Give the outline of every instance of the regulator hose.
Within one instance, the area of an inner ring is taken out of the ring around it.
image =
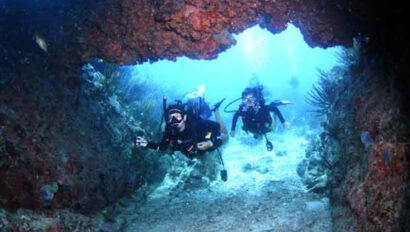
[[[234,113],[238,110],[227,110],[228,107],[231,106],[231,105],[239,100],[243,99],[241,98],[242,97],[238,98],[232,101],[225,106],[224,111],[226,113]]]

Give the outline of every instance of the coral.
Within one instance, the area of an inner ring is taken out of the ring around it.
[[[266,0],[260,1],[256,0],[248,1],[219,1],[213,0],[204,2],[200,1],[157,1],[153,2],[142,0],[121,0],[111,4],[105,12],[97,16],[90,25],[85,36],[88,38],[89,45],[87,54],[97,54],[106,60],[122,64],[130,64],[161,59],[168,59],[173,60],[177,57],[185,55],[191,58],[204,59],[213,59],[221,52],[233,45],[235,41],[231,34],[240,32],[253,25],[258,24],[274,33],[278,33],[286,28],[288,22],[292,22],[301,28],[307,42],[311,46],[329,47],[338,44],[350,45],[352,43],[347,38],[352,36],[354,32],[351,28],[341,27],[342,20],[338,16],[341,12],[332,7],[328,7],[327,12],[320,10],[325,4],[313,0],[303,5],[296,1],[276,1]]]
[[[360,219],[359,226],[364,230],[380,231],[383,227],[393,231],[403,227],[398,220],[396,215],[401,214],[404,209],[402,208],[404,203],[405,189],[408,184],[406,169],[408,160],[404,158],[406,153],[405,138],[407,132],[404,131],[406,127],[397,120],[400,116],[399,106],[397,100],[392,99],[389,92],[382,90],[380,83],[374,82],[364,90],[360,91],[356,97],[355,122],[356,127],[367,132],[373,136],[371,146],[367,146],[363,155],[366,155],[366,160],[361,161],[366,163],[366,168],[361,176],[358,178],[351,177],[352,184],[345,186],[345,192],[349,191],[348,200],[353,209]],[[365,197],[362,192],[366,193]]]
[[[339,67],[334,67],[331,71],[327,72],[321,71],[323,70],[318,70],[319,81],[317,85],[313,87],[306,98],[306,102],[311,105],[318,108],[312,111],[318,115],[326,115],[330,111],[332,107],[335,107],[339,100],[344,89],[342,85],[341,80],[343,78],[343,74],[339,72]]]
[[[10,23],[1,28],[3,60],[6,64],[3,68],[10,72],[18,67],[18,64],[41,63],[52,63],[59,67],[72,67],[89,62],[92,57],[99,57],[115,63],[128,64],[165,59],[174,60],[178,57],[183,56],[200,59],[212,59],[235,43],[232,35],[240,32],[249,27],[257,24],[273,33],[282,32],[290,22],[300,28],[306,42],[311,46],[328,47],[338,45],[351,46],[353,38],[359,35],[365,40],[371,37],[370,42],[374,51],[403,56],[397,45],[406,40],[401,34],[402,30],[390,26],[391,22],[402,21],[406,17],[399,5],[391,4],[386,6],[380,3],[346,0],[335,2],[314,0],[302,1],[268,0],[236,1],[198,0],[178,1],[160,0],[153,1],[145,0],[125,0],[115,1],[105,0],[97,2],[90,0],[65,2],[59,5],[49,0],[38,5],[28,1],[20,4],[15,1],[2,1],[1,22],[20,22],[18,30]],[[47,53],[32,43],[32,37],[39,34],[47,43]],[[16,14],[24,9],[32,9],[26,14]],[[371,26],[375,19],[380,22],[378,26]],[[391,16],[383,11],[394,12]],[[378,42],[386,48],[377,47]],[[53,18],[51,23],[46,14]],[[389,36],[381,36],[385,31]],[[18,56],[23,53],[24,57]]]
[[[103,76],[97,74],[95,83],[78,78],[76,68],[96,56],[117,63],[138,63],[163,59],[175,60],[179,56],[201,59],[212,59],[235,43],[231,35],[257,24],[275,33],[285,30],[288,21],[300,28],[309,46],[327,47],[337,45],[351,46],[353,37],[361,34],[360,45],[364,45],[365,52],[360,54],[359,65],[351,65],[352,58],[345,63],[346,69],[335,70],[341,78],[343,89],[329,108],[325,125],[330,129],[323,136],[320,152],[329,151],[334,139],[340,143],[340,154],[327,153],[326,163],[338,162],[327,175],[334,207],[341,210],[335,216],[335,231],[397,231],[409,228],[408,195],[409,190],[408,155],[409,107],[404,106],[408,98],[409,74],[408,62],[409,52],[408,37],[398,22],[407,22],[407,12],[401,4],[378,1],[261,0],[257,1],[178,0],[60,1],[17,1],[7,0],[0,3],[1,38],[0,123],[0,202],[9,209],[26,208],[53,210],[70,206],[86,213],[100,209],[136,187],[135,167],[129,166],[130,146],[134,132],[144,133],[135,115],[127,115],[121,119],[107,100],[100,95],[103,87],[113,94],[118,94],[108,85],[103,85]],[[364,148],[358,131],[369,131],[375,144]],[[47,43],[47,54],[32,41],[33,33],[40,34]],[[70,226],[69,231],[86,231],[85,225]],[[0,230],[9,224],[0,212]],[[58,190],[45,191],[43,186],[57,184]],[[155,104],[146,101],[144,108],[151,109]],[[25,231],[17,222],[15,231]],[[320,101],[327,107],[327,101],[318,95]],[[138,116],[148,121],[146,114]]]
[[[124,220],[113,220],[109,221],[103,214],[111,213],[111,216],[118,215],[119,212],[125,208],[119,204],[115,204],[114,206],[108,207],[101,212],[93,216],[88,216],[81,214],[72,212],[69,210],[58,210],[51,214],[41,214],[28,210],[20,210],[14,213],[9,213],[0,211],[0,231],[23,231],[42,232],[85,231],[93,232],[110,231],[110,232],[117,231],[123,231]],[[127,204],[126,200],[121,199],[122,204]]]
[[[358,62],[356,55],[344,55],[349,60],[344,63],[344,76],[341,82],[341,88],[348,89],[341,93],[346,94],[338,100],[342,103],[351,104],[346,111],[339,107],[333,107],[327,114],[328,124],[337,124],[340,129],[329,134],[340,143],[341,150],[337,156],[340,162],[331,173],[330,178],[332,199],[335,207],[347,207],[352,210],[346,210],[342,217],[354,222],[354,231],[399,231],[406,227],[401,223],[405,220],[405,190],[409,183],[407,167],[409,162],[405,157],[408,148],[405,144],[408,137],[409,124],[401,120],[404,116],[401,110],[403,100],[394,93],[385,88],[387,84],[380,67],[376,63],[367,61],[362,56]],[[330,145],[328,141],[321,139],[324,143]],[[330,131],[330,125],[324,129]],[[368,79],[367,76],[373,76],[373,79]],[[360,62],[360,67],[356,66]]]
[[[52,185],[47,185],[43,186],[40,190],[40,196],[41,200],[45,206],[50,206],[52,201],[54,197],[55,192],[59,191],[58,190],[58,186],[57,183],[53,183]]]
[[[334,207],[339,210],[333,212],[335,231],[399,231],[404,230],[408,214],[405,204],[406,193],[409,183],[407,167],[409,162],[406,156],[408,149],[409,125],[404,118],[406,118],[403,96],[398,95],[391,87],[393,82],[384,75],[389,75],[380,57],[370,59],[366,56],[368,43],[364,41],[356,40],[352,49],[343,49],[338,55],[341,65],[332,69],[330,73],[320,73],[321,79],[320,85],[314,88],[310,93],[309,103],[319,108],[315,112],[327,118],[320,123],[324,130],[319,139],[312,140],[310,145],[306,151],[306,157],[303,162],[299,164],[298,173],[308,188],[314,191],[320,190],[317,186],[324,186],[325,190],[329,191]]]
[[[154,158],[144,172],[138,172],[146,163],[130,163],[133,140],[137,133],[145,133],[141,126],[148,126],[144,121],[141,125],[132,115],[139,113],[125,108],[121,98],[117,97],[117,90],[121,83],[114,76],[118,70],[114,67],[107,67],[105,74],[110,76],[105,76],[90,65],[86,65],[72,88],[68,88],[64,80],[65,76],[61,76],[61,82],[55,82],[33,74],[31,80],[10,79],[1,90],[0,101],[8,103],[0,106],[0,123],[1,127],[0,142],[0,183],[2,187],[0,191],[2,205],[11,210],[22,208],[48,211],[68,207],[84,213],[92,213],[114,202],[142,185],[137,181],[141,176],[145,177],[158,170],[157,181],[163,177]],[[13,96],[15,88],[24,88],[19,99]],[[105,78],[111,80],[109,85],[104,83]],[[155,119],[151,119],[153,124],[157,126]],[[75,102],[79,103],[75,109]],[[109,88],[109,91],[102,90]]]
[[[365,147],[366,148],[367,148],[374,144],[374,141],[369,131],[362,131],[361,134],[361,141]]]
[[[330,137],[324,133],[320,137],[316,137],[311,140],[305,152],[305,159],[298,165],[297,172],[306,186],[308,190],[313,192],[320,193],[328,192],[330,187],[329,183],[329,175],[334,171],[334,167],[339,163],[338,157],[340,152],[340,147],[336,140]]]
[[[109,97],[112,97],[118,90],[120,80],[120,73],[118,69],[119,69],[116,65],[108,63],[104,63],[103,65],[102,72],[98,72],[96,73],[100,73],[103,78],[102,79],[102,89],[101,93],[104,94]]]

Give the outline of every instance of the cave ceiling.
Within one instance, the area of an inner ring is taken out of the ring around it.
[[[214,59],[221,53],[236,43],[233,36],[257,24],[275,34],[285,30],[290,23],[299,28],[307,44],[312,47],[326,48],[338,45],[349,47],[353,45],[353,38],[360,36],[364,37],[371,36],[377,48],[382,48],[386,51],[395,51],[395,56],[402,52],[403,48],[391,49],[402,41],[406,41],[401,29],[395,22],[400,20],[405,14],[398,5],[378,3],[372,1],[334,0],[325,1],[321,0],[177,0],[102,0],[97,2],[93,0],[82,0],[62,1],[46,0],[39,2],[26,2],[6,0],[0,3],[0,21],[3,25],[0,29],[1,48],[3,61],[9,63],[12,70],[22,64],[21,54],[33,63],[56,64],[60,67],[70,67],[88,62],[93,58],[100,58],[118,64],[136,64],[148,61],[153,62],[162,59],[174,60],[178,57],[185,56],[194,59]],[[40,34],[47,43],[48,47],[46,54],[38,48],[33,38]],[[394,34],[401,36],[390,36]]]
[[[286,29],[288,24],[291,23],[300,29],[307,44],[312,47],[320,47],[325,48],[338,45],[351,46],[353,37],[357,34],[357,30],[350,22],[352,18],[346,13],[346,9],[328,1],[310,0],[305,1],[293,0],[239,0],[235,1],[227,0],[121,0],[113,2],[101,12],[94,15],[86,28],[82,30],[80,60],[88,60],[92,57],[97,57],[120,64],[134,64],[148,61],[153,62],[160,59],[174,60],[178,57],[185,56],[194,59],[214,59],[220,53],[236,43],[233,35],[257,24],[273,33],[278,33]]]

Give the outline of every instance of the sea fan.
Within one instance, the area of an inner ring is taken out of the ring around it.
[[[337,52],[336,51],[336,56],[339,63],[342,64],[343,67],[347,69],[357,64],[359,64],[360,60],[360,46],[356,43],[355,42],[354,47],[350,48],[346,48],[342,49]]]
[[[366,82],[366,78],[359,75],[362,71],[362,65],[360,65],[361,57],[361,46],[359,40],[355,40],[353,48],[345,48],[336,53],[340,65],[335,67],[330,72],[325,72],[321,70],[318,70],[320,78],[318,85],[314,86],[312,90],[307,95],[306,102],[317,108],[314,112],[319,115],[325,115],[333,105],[336,105],[341,102],[350,102],[348,101],[343,101],[346,97],[353,96],[352,92],[356,89],[360,87]]]
[[[109,97],[113,95],[114,95],[118,88],[117,89],[120,79],[120,73],[118,70],[118,66],[114,64],[106,63],[104,63],[104,67],[103,68],[102,73],[104,77],[102,84],[103,84],[103,90],[105,95]]]
[[[337,97],[338,92],[337,89],[337,81],[335,77],[332,72],[327,73],[321,70],[318,70],[320,77],[318,85],[314,86],[312,90],[308,94],[305,100],[309,104],[316,107],[317,109],[312,111],[319,115],[325,115],[331,107]]]

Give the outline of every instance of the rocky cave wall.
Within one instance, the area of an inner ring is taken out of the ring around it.
[[[123,127],[122,119],[114,112],[99,124],[118,120],[115,128],[124,132],[120,145],[112,143],[115,131],[98,128],[94,119],[101,117],[100,112],[109,111],[109,107],[92,112],[86,107],[99,100],[81,96],[82,81],[79,76],[79,64],[87,62],[93,57],[99,57],[120,64],[128,64],[161,59],[173,59],[183,55],[198,59],[211,59],[235,43],[231,34],[238,33],[251,26],[258,24],[274,33],[284,30],[287,23],[292,23],[301,29],[307,43],[311,46],[327,47],[337,45],[351,46],[354,36],[368,41],[363,46],[366,67],[376,62],[391,88],[387,94],[385,84],[370,88],[381,95],[376,95],[371,92],[361,94],[353,101],[358,112],[351,131],[357,137],[357,130],[369,131],[373,136],[381,116],[385,122],[391,120],[382,111],[399,112],[394,120],[403,121],[409,114],[402,101],[385,108],[386,102],[378,103],[373,99],[408,99],[408,38],[402,31],[405,16],[404,7],[399,4],[377,3],[373,1],[326,1],[314,0],[304,1],[264,0],[256,1],[176,0],[127,0],[95,2],[91,1],[55,1],[29,2],[8,0],[0,3],[1,41],[1,115],[0,119],[1,151],[1,179],[7,187],[1,189],[2,203],[10,208],[24,207],[37,209],[49,204],[55,209],[75,205],[85,209],[92,205],[97,210],[124,194],[129,169],[127,148],[132,131]],[[408,148],[399,144],[408,143],[408,138],[390,129],[389,139],[365,153],[362,148],[343,154],[347,163],[349,167],[366,164],[361,174],[353,179],[355,169],[347,169],[342,187],[350,194],[335,194],[334,203],[346,206],[343,215],[355,214],[352,220],[365,231],[375,225],[405,223],[408,213],[408,171],[391,173],[382,168],[385,147],[389,147],[388,154],[401,154],[391,158],[391,163],[402,156],[401,165],[408,165]],[[393,201],[387,216],[379,217],[377,213],[385,215],[386,209],[381,205],[373,209],[368,208],[383,198],[382,183],[373,189],[371,180],[382,180],[388,183],[397,183],[397,175],[403,185],[387,198]],[[46,40],[48,47],[47,52],[42,51],[33,40],[34,34],[39,34]],[[93,130],[104,130],[107,134],[91,136]],[[124,187],[117,188],[109,187],[103,182],[116,183]],[[392,219],[392,214],[400,212],[398,219]],[[47,202],[47,196],[53,195],[53,201]],[[116,173],[107,177],[107,173]]]
[[[331,191],[331,196],[334,201],[334,209],[333,214],[334,218],[344,218],[356,225],[356,231],[407,231],[409,227],[408,202],[409,170],[409,156],[410,148],[409,144],[410,128],[405,115],[402,111],[406,100],[392,88],[392,76],[386,80],[381,67],[375,64],[368,63],[363,65],[365,68],[362,72],[363,77],[372,78],[359,86],[353,100],[353,117],[349,117],[351,121],[342,121],[342,125],[346,125],[347,130],[339,132],[338,139],[342,147],[340,160],[341,164],[334,168],[332,179],[334,182]],[[338,231],[347,231],[346,224],[339,220],[335,227],[340,226]]]
[[[409,124],[403,111],[405,103],[405,95],[399,93],[394,87],[394,78],[387,74],[381,58],[371,58],[364,56],[362,48],[359,44],[357,48],[345,50],[342,56],[342,65],[334,68],[331,72],[322,74],[322,79],[314,95],[321,101],[314,101],[315,105],[320,108],[320,113],[325,115],[325,120],[320,123],[324,131],[312,141],[306,151],[306,158],[298,165],[298,173],[308,188],[312,191],[329,195],[332,202],[332,212],[334,231],[407,231],[409,219],[408,213],[409,157]]]
[[[119,198],[125,195],[129,195],[144,184],[162,180],[160,176],[165,174],[165,170],[156,164],[152,154],[138,154],[132,151],[135,134],[145,134],[141,119],[134,118],[134,114],[124,106],[105,80],[109,78],[94,69],[90,64],[79,70],[78,90],[69,89],[61,77],[60,82],[49,76],[45,78],[33,74],[30,79],[14,78],[1,84],[0,131],[0,195],[1,205],[11,210],[22,208],[48,210],[68,208],[84,213],[92,213],[115,202]],[[139,108],[144,109],[142,104]]]
[[[113,103],[102,89],[95,86],[108,88],[101,83],[97,85],[89,84],[101,82],[101,78],[95,80],[91,77],[105,76],[94,70],[82,70],[77,60],[75,66],[69,62],[76,59],[74,37],[91,13],[99,8],[91,1],[12,1],[0,2],[1,65],[0,70],[0,175],[0,205],[10,210],[14,210],[22,208],[48,211],[63,208],[68,208],[84,213],[92,213],[114,202],[120,197],[131,193],[145,181],[144,177],[151,169],[144,167],[146,160],[136,160],[131,151],[133,138],[137,132],[141,130],[139,121],[126,114],[124,109]],[[35,43],[35,35],[43,37],[47,43],[46,52]],[[65,52],[59,54],[56,50]]]

